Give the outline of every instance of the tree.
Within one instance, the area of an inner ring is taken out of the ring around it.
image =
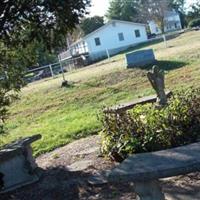
[[[188,23],[193,20],[199,18],[200,18],[200,3],[196,3],[192,5],[191,6],[187,15],[187,19]]]
[[[166,48],[167,46],[165,34],[165,26],[167,22],[165,19],[166,13],[169,9],[170,11],[170,0],[141,0],[140,9],[140,16],[145,19],[146,19],[147,23],[149,20],[153,20],[158,26],[161,31],[163,38],[165,42]]]
[[[95,17],[91,17],[83,19],[83,20],[80,25],[80,27],[82,30],[84,34],[85,35],[86,35],[94,31],[104,25],[104,21],[103,17],[97,16],[93,16]]]
[[[165,17],[166,11],[170,10],[169,9],[170,2],[169,1],[169,0],[143,0],[142,3],[143,1],[140,12],[141,11],[143,18],[144,16],[147,20],[150,19],[155,21],[155,22],[159,27],[163,35],[164,33],[165,21]]]
[[[111,0],[110,3],[106,16],[107,18],[111,20],[112,19],[128,21],[139,22],[141,22],[141,18],[138,18],[139,14],[140,1],[138,0],[130,0],[132,1],[124,0]]]
[[[191,20],[189,24],[190,29],[191,28],[195,27],[200,26],[200,18],[196,18],[198,19]]]
[[[169,6],[177,11],[184,12],[184,8],[186,1],[187,0],[170,0],[169,5]]]
[[[29,66],[27,64],[27,67],[42,66],[47,65],[51,63],[53,63],[58,62],[57,55],[57,50],[55,49],[53,49],[53,52],[51,52],[47,49],[42,41],[32,40],[23,51],[23,53],[29,61]]]
[[[43,51],[51,52],[61,46],[65,45],[65,35],[74,28],[75,28],[76,24],[80,22],[80,18],[84,16],[87,12],[87,8],[90,4],[90,0],[34,0],[36,1],[28,0],[2,0],[0,7],[0,134],[3,129],[3,123],[7,115],[7,108],[20,90],[20,88],[24,85],[23,76],[27,66],[33,65],[36,61],[37,56],[36,54],[34,45],[42,44]],[[34,52],[34,55],[30,54]]]
[[[170,5],[169,3],[170,8],[174,9],[175,11],[179,13],[180,18],[182,27],[185,27],[187,24],[186,20],[185,7],[186,0],[170,0]]]
[[[0,20],[0,39],[4,39],[4,41],[10,42],[12,46],[14,42],[19,43],[23,42],[27,45],[27,40],[29,41],[36,37],[38,41],[39,40],[44,39],[48,48],[51,48],[52,43],[57,45],[59,42],[58,37],[60,40],[59,36],[65,34],[73,29],[77,23],[79,23],[81,17],[83,17],[87,12],[86,8],[89,6],[90,0],[60,0],[56,1],[52,0],[38,0],[34,1],[28,0],[15,1],[11,0],[5,0],[1,2],[0,11],[1,15]],[[22,30],[27,30],[31,30],[29,33],[29,37],[25,38],[21,37]],[[19,37],[15,36],[19,35]]]

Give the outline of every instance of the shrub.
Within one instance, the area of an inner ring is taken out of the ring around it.
[[[200,26],[200,18],[196,18],[198,19],[191,20],[189,24],[190,29],[191,28],[195,27]]]
[[[170,99],[166,107],[158,109],[152,104],[138,105],[131,110],[123,113],[104,113],[101,119],[104,128],[101,133],[102,139],[102,145],[101,147],[102,153],[112,157],[116,160],[121,161],[126,158],[129,154],[145,152],[150,152],[183,145],[197,141],[200,130],[200,89],[190,89],[186,91],[175,92],[173,96]]]

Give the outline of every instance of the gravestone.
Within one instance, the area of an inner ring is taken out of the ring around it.
[[[0,151],[0,193],[3,193],[12,190],[16,189],[39,180],[39,177],[36,169],[38,168],[32,155],[32,152],[31,143],[41,138],[41,135],[36,135],[22,139],[19,140],[4,147]]]
[[[127,68],[131,68],[144,66],[146,65],[155,63],[156,61],[154,53],[152,49],[146,49],[148,50],[133,51],[135,52],[128,53],[126,54],[126,58]]]
[[[156,92],[157,96],[157,101],[156,101],[159,107],[165,106],[167,103],[167,97],[165,93],[165,88],[164,73],[163,71],[159,69],[159,67],[155,65],[154,67],[153,65],[152,71],[147,73],[147,76],[153,88]]]

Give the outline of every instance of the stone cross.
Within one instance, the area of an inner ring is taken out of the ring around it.
[[[157,96],[157,102],[158,106],[162,107],[166,105],[167,103],[167,97],[164,90],[165,88],[164,76],[164,72],[163,71],[159,69],[159,67],[155,65],[154,67],[153,65],[152,71],[147,73],[147,76],[152,86],[156,92]]]

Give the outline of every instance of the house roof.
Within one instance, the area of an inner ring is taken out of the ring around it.
[[[146,24],[140,23],[136,23],[128,21],[116,20],[111,20],[109,21],[104,25],[92,32],[80,39],[79,40],[72,44],[70,45],[72,46],[80,42],[94,34],[104,29],[110,25],[111,24],[115,22],[118,23],[122,23],[132,25],[146,26]]]
[[[110,20],[109,22],[99,28],[87,35],[82,38],[83,39],[85,39],[89,37],[95,33],[100,31],[101,30],[105,29],[106,27],[115,22],[118,23],[122,23],[126,24],[135,25],[146,26],[146,24],[138,23],[131,22],[127,21],[115,20]]]

